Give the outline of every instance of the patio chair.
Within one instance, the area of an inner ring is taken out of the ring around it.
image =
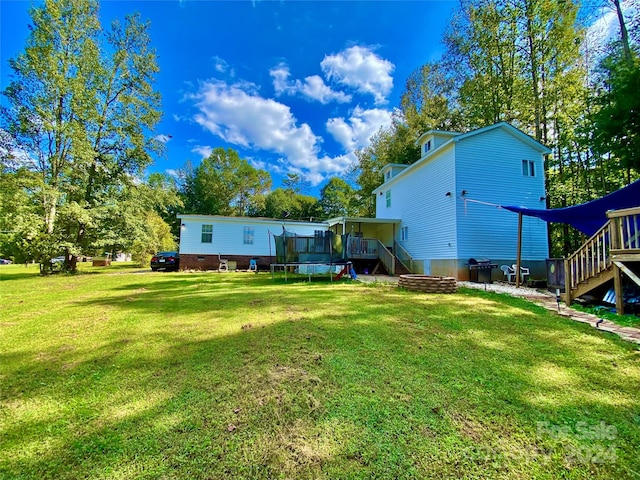
[[[218,254],[219,261],[219,265],[218,270],[220,272],[229,270],[229,265],[228,263],[229,261],[230,260],[221,258],[220,254]]]
[[[513,282],[515,278],[516,272],[515,268],[513,268],[507,265],[501,265],[500,269],[502,270],[504,274],[507,278],[507,280],[509,283]]]
[[[530,271],[528,267],[522,267],[521,265],[520,269],[520,273],[521,283],[526,283],[526,278],[530,275]],[[517,264],[516,266],[515,264],[511,266],[515,274],[515,272],[517,268]]]
[[[250,259],[249,270],[257,273],[257,259]]]

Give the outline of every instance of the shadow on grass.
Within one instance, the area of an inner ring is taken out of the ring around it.
[[[571,467],[572,477],[621,478],[639,466],[635,454],[640,446],[640,402],[637,397],[639,357],[631,346],[565,320],[518,299],[505,299],[492,294],[422,295],[391,289],[345,284],[281,284],[256,275],[178,274],[148,283],[133,277],[131,283],[114,287],[101,298],[76,302],[83,310],[96,303],[121,313],[108,341],[57,345],[41,352],[24,348],[3,357],[3,403],[10,420],[3,423],[2,473],[20,478],[143,477],[200,478],[328,478],[497,477],[512,471],[527,471],[529,476],[566,477],[566,454],[572,443],[582,445],[575,433],[576,422],[617,427],[618,462],[578,462]],[[540,436],[537,421],[571,428],[568,437]],[[534,451],[549,453],[533,462],[526,456]],[[489,451],[500,458],[486,458]]]

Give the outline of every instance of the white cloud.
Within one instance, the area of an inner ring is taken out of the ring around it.
[[[270,70],[271,77],[272,75],[274,88],[277,96],[284,94],[293,95],[300,94],[310,99],[318,101],[323,104],[327,104],[333,101],[344,103],[351,101],[352,97],[344,92],[334,90],[323,82],[324,81],[319,75],[307,76],[303,81],[299,80],[289,81],[290,72],[289,67],[283,64],[280,64]]]
[[[196,145],[191,151],[200,155],[201,155],[201,158],[205,158],[209,157],[213,150],[214,149],[210,146],[206,146]]]
[[[279,65],[273,68],[269,72],[273,80],[273,84],[276,95],[278,96],[289,91],[288,79],[290,75],[289,67],[283,64],[279,64]]]
[[[297,121],[287,105],[255,95],[252,87],[250,93],[243,89],[247,84],[230,85],[218,80],[202,82],[199,92],[189,97],[194,100],[199,111],[194,117],[194,121],[213,134],[218,136],[227,142],[245,147],[274,152],[282,156],[282,161],[295,168],[308,172],[306,175],[324,171],[325,165],[318,157],[320,138],[315,136],[307,123],[297,125]]]
[[[335,91],[325,84],[323,79],[320,76],[314,75],[305,78],[304,83],[296,80],[296,85],[299,86],[300,90],[306,97],[317,100],[323,104],[326,104],[334,100],[340,103],[346,103],[351,101],[352,97],[349,95],[339,91]]]
[[[394,64],[378,56],[369,47],[353,46],[335,55],[326,55],[321,63],[321,67],[327,79],[355,88],[358,92],[373,95],[377,105],[386,103],[386,98],[393,88],[393,79],[391,75],[394,69]]]
[[[181,177],[181,176],[177,170],[173,169],[165,169],[165,173],[166,173],[175,179],[180,179]]]
[[[388,110],[380,109],[369,109],[365,110],[358,106],[354,110],[349,119],[340,117],[329,119],[326,124],[327,131],[332,135],[337,142],[341,144],[346,152],[352,152],[368,145],[372,136],[382,127],[387,127],[391,124],[392,112]]]
[[[172,138],[172,135],[160,134],[154,137],[155,140],[161,143],[165,144],[169,142]]]
[[[207,131],[232,144],[256,151],[276,153],[276,159],[267,164],[261,159],[252,160],[253,167],[267,169],[279,173],[298,172],[315,186],[331,176],[344,175],[355,162],[354,150],[366,146],[370,138],[380,127],[390,125],[392,112],[381,109],[363,109],[357,106],[348,118],[332,118],[326,124],[327,131],[344,147],[344,154],[334,157],[321,153],[322,138],[315,135],[307,123],[300,124],[287,105],[258,95],[255,85],[247,83],[230,84],[219,80],[210,80],[201,83],[198,91],[186,98],[194,102],[197,111],[192,119]],[[191,150],[199,153],[204,157],[211,153],[211,147],[198,145]]]
[[[214,63],[214,67],[216,71],[222,73],[226,72],[229,67],[228,63],[222,58],[216,55],[216,56],[211,57]]]

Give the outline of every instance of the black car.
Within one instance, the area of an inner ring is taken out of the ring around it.
[[[163,270],[179,270],[179,256],[178,252],[172,251],[166,252],[159,252],[151,258],[151,267],[152,271]]]

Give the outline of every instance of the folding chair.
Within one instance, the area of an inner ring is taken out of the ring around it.
[[[507,265],[501,265],[500,269],[502,270],[504,274],[507,278],[507,281],[510,283],[514,281],[516,273],[515,268],[513,268]]]
[[[530,272],[529,268],[520,266],[520,273],[521,283],[526,283],[526,279],[530,274]],[[515,274],[515,272],[517,268],[517,264],[516,266],[515,264],[511,266]]]
[[[220,272],[229,270],[229,266],[228,263],[229,261],[230,260],[221,258],[220,254],[218,254],[219,261],[219,265],[218,270]]]

